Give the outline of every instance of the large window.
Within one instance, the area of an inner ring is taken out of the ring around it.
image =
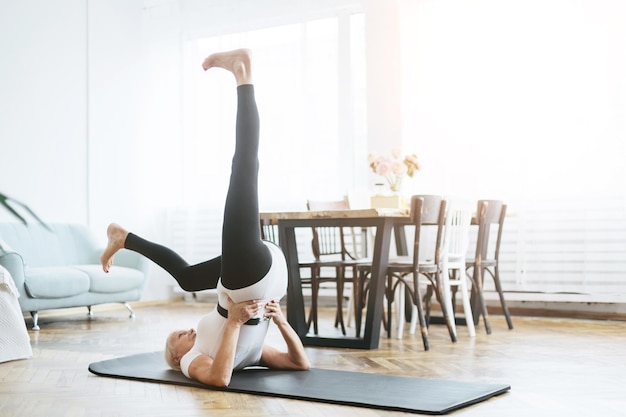
[[[503,198],[509,205],[509,216],[505,224],[502,277],[507,291],[532,291],[565,294],[590,294],[598,300],[622,300],[626,287],[626,166],[623,161],[626,154],[626,30],[620,18],[626,11],[623,2],[586,0],[573,2],[565,0],[504,2],[497,0],[469,2],[459,0],[415,1],[403,24],[404,91],[408,92],[403,101],[405,138],[415,142],[425,168],[419,179],[424,185],[440,193],[479,198]]]
[[[227,188],[234,143],[235,112],[236,106],[235,84],[231,74],[218,69],[209,74],[199,73],[196,68],[205,56],[214,51],[246,47],[253,51],[253,70],[256,96],[261,118],[260,178],[259,180],[261,209],[304,209],[308,198],[335,198],[343,195],[353,186],[354,156],[364,153],[365,131],[364,20],[361,14],[322,19],[246,32],[192,40],[187,45],[185,64],[191,68],[186,77],[185,96],[185,206],[221,206]]]

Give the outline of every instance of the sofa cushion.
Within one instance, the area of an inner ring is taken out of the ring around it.
[[[105,273],[100,265],[79,265],[73,267],[86,273],[90,278],[90,286],[89,290],[94,293],[114,293],[123,292],[139,288],[143,285],[144,279],[144,275],[141,271],[127,267],[113,266],[109,273]]]
[[[28,295],[33,298],[52,299],[69,297],[85,293],[89,291],[90,283],[88,275],[77,269],[70,267],[40,267],[36,268],[27,268],[25,271],[25,288]]]

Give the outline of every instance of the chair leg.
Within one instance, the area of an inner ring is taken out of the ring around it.
[[[317,335],[318,333],[317,303],[319,287],[319,282],[317,278],[317,272],[313,268],[311,271],[311,306],[309,316],[307,323],[307,328],[310,329],[312,323],[314,330],[314,334]]]
[[[423,303],[423,308],[425,319],[426,325],[429,326],[430,322],[431,304],[431,300],[433,292],[433,289],[431,285],[427,285],[426,293],[422,299],[424,304]]]
[[[366,305],[368,288],[366,288],[366,284],[368,272],[362,271],[356,284],[358,287],[356,291],[355,301],[355,332],[357,338],[361,336],[361,330],[363,311]],[[386,312],[383,310],[381,315],[381,319],[383,324],[383,329],[389,333],[390,329]],[[384,292],[384,297],[389,300],[388,288],[386,285]]]
[[[346,314],[347,318],[347,322],[345,323],[347,327],[351,327],[353,324],[353,316],[355,312],[355,296],[354,283],[352,286],[352,293],[347,301],[347,310]]]
[[[451,303],[454,316],[455,314],[456,316],[456,304],[457,298],[456,298],[458,290],[458,285],[452,285],[450,286],[451,298]]]
[[[356,308],[356,296],[358,295],[356,285],[357,287],[357,276],[358,272],[356,266],[353,266],[352,273],[351,284],[352,282],[352,293],[348,301],[347,320],[346,324],[348,328],[352,326],[353,314],[355,314]],[[345,281],[345,275],[344,278]]]
[[[436,277],[434,281],[436,284],[434,289],[436,298],[438,302],[441,307],[442,313],[447,326],[451,341],[456,344],[457,340],[455,326],[453,322],[454,319],[449,310],[450,308],[450,302],[444,296],[444,290],[441,288],[442,286],[441,278]]]
[[[356,287],[355,297],[355,328],[356,338],[360,337],[362,317],[362,313],[364,301],[365,293],[364,287],[365,287],[366,272],[363,271],[359,274],[357,282],[353,285]]]
[[[415,334],[416,329],[418,320],[418,316],[417,309],[415,305],[413,305],[411,311],[411,317],[409,333],[412,335]]]
[[[452,306],[452,299],[450,290],[449,275],[448,277],[449,271],[445,268],[436,280],[437,284],[437,294],[439,301],[450,336],[452,342],[455,343],[457,339],[455,320],[454,312]]]
[[[414,301],[417,311],[418,318],[420,326],[420,330],[423,342],[424,350],[429,351],[429,344],[427,323],[425,319],[424,315],[419,287],[419,285],[415,285],[414,292]]]
[[[482,282],[484,273],[483,268],[478,265],[474,267],[473,281],[472,279],[473,289],[477,298],[480,309],[482,314],[486,332],[487,334],[491,334],[491,329],[488,317],[487,307],[484,299]]]
[[[404,285],[398,285],[398,292],[397,297],[398,297],[396,309],[396,314],[398,323],[397,334],[397,339],[402,339],[403,335],[404,326],[405,318],[405,289]]]
[[[393,286],[393,275],[387,275],[387,288],[386,292],[387,296],[387,337],[391,339],[391,333],[392,329],[391,325],[392,321],[392,306],[394,298],[394,292],[395,288]]]
[[[344,272],[342,267],[336,267],[336,275],[337,279],[336,284],[336,299],[337,305],[335,323],[335,327],[340,326],[343,335],[346,335],[346,331],[343,319],[343,298],[344,280],[343,276]]]
[[[503,313],[506,319],[507,323],[509,329],[513,329],[513,325],[510,313],[506,304],[501,284],[499,277],[499,270],[498,266],[495,266],[493,275],[491,274],[494,280],[495,286],[497,291],[499,295],[501,305]]]
[[[458,271],[459,277],[458,277],[462,300],[466,323],[470,337],[475,337],[475,329],[473,316],[470,301],[468,287],[467,283],[467,279],[464,275],[464,271]],[[454,297],[453,300],[454,303]]]

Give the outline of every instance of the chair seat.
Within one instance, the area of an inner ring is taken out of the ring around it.
[[[313,260],[305,262],[300,262],[298,266],[308,268],[313,267],[341,267],[346,265],[346,261],[340,260]]]
[[[398,270],[393,272],[400,272],[399,270],[405,270],[409,272],[411,271],[413,263],[413,258],[409,256],[405,256],[401,257],[396,257],[389,259],[388,264],[388,269],[394,269]],[[437,270],[437,266],[431,261],[427,260],[424,262],[419,262],[419,268],[420,272],[432,272]],[[371,270],[371,260],[368,260],[364,262],[360,262],[356,265],[360,268],[368,271]]]
[[[399,257],[389,261],[388,266],[388,270],[391,272],[412,272],[413,266],[413,261],[412,257]],[[432,273],[438,271],[438,266],[431,261],[427,259],[426,261],[418,263],[418,268],[419,272],[424,273]]]
[[[481,259],[480,264],[484,267],[495,267],[498,263],[496,260],[490,259]],[[477,263],[473,260],[467,260],[466,262],[466,266],[468,267],[472,267]]]

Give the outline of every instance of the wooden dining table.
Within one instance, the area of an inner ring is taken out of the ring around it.
[[[289,274],[289,282],[287,292],[287,319],[305,345],[365,349],[377,349],[379,344],[381,320],[383,313],[385,278],[391,243],[392,231],[396,230],[395,243],[399,255],[406,255],[407,247],[404,233],[399,231],[410,221],[408,209],[352,209],[350,210],[279,212],[264,212],[260,214],[261,220],[271,222],[278,225],[280,245],[286,257]],[[369,228],[374,231],[374,243],[371,253],[372,265],[370,291],[368,296],[364,329],[362,336],[338,335],[317,335],[309,333],[305,313],[305,308],[299,264],[297,240],[295,231],[299,228],[313,228],[316,227],[344,227]]]

